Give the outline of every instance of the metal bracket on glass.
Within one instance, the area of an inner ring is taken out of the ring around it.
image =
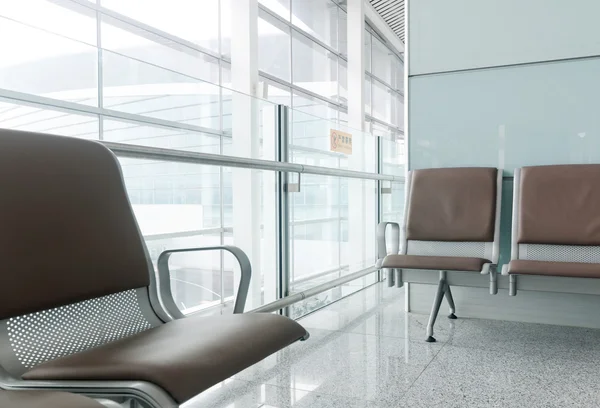
[[[383,186],[383,182],[382,180],[381,194],[392,194],[392,182],[390,181],[389,187],[385,187]]]
[[[230,252],[236,259],[240,265],[241,275],[237,296],[234,305],[233,313],[243,313],[249,289],[252,272],[249,258],[240,248],[233,246],[215,246],[211,247],[205,247],[167,250],[161,253],[158,259],[158,274],[159,272],[158,286],[159,294],[163,301],[165,307],[170,314],[177,318],[183,317],[183,315],[175,303],[171,289],[170,280],[169,259],[172,254],[190,252],[217,251],[217,250]]]
[[[289,182],[288,181],[286,191],[289,193],[296,193],[301,191],[301,173],[298,173],[298,178],[297,183],[293,183]]]
[[[391,244],[392,248],[392,254],[398,254],[400,250],[400,227],[398,223],[392,222],[380,222],[377,227],[377,244],[378,258],[376,266],[380,268],[384,258],[389,254],[387,254],[386,231],[388,226],[390,226],[392,230],[392,240]],[[389,287],[393,286],[397,279],[396,286],[401,288],[401,270],[396,270],[396,276],[394,276],[394,269],[387,269],[387,283]]]

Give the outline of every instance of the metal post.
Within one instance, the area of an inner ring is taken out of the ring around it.
[[[395,284],[397,288],[401,288],[403,286],[402,275],[402,269],[395,269]]]
[[[435,342],[436,340],[433,336],[433,329],[445,292],[447,287],[446,276],[446,271],[440,271],[440,278],[437,289],[429,319],[427,327],[427,335],[426,342]]]
[[[517,279],[516,275],[510,275],[509,278],[509,296],[516,296],[517,292]]]
[[[286,172],[277,172],[277,187],[278,191],[277,198],[277,241],[278,295],[279,299],[289,296],[290,288],[290,220],[289,193],[287,190],[290,175]],[[282,105],[278,105],[276,117],[277,124],[276,128],[277,134],[277,161],[287,163],[289,160],[289,107]],[[290,315],[289,306],[281,310],[286,317]]]
[[[490,269],[489,273],[490,277],[490,294],[495,295],[498,293],[497,271],[496,266],[492,266]]]

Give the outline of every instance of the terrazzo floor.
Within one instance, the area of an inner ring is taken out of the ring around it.
[[[438,343],[424,343],[425,332],[428,316],[404,313],[404,291],[378,284],[336,303],[299,321],[312,333],[310,340],[295,344],[205,392],[187,404],[187,408],[370,408],[421,407],[600,407],[600,330],[475,319],[465,319],[449,320],[440,315],[435,332]]]

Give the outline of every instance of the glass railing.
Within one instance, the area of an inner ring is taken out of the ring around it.
[[[345,124],[287,108],[124,55],[103,50],[101,89],[44,93],[27,93],[25,88],[0,92],[0,127],[63,135],[101,141],[114,150],[119,157],[131,202],[154,264],[162,250],[217,245],[237,245],[247,253],[253,265],[253,275],[246,311],[279,299],[283,292],[293,294],[371,266],[376,262],[375,229],[380,219],[399,220],[403,210],[403,157],[400,142],[349,128]],[[177,305],[187,314],[226,303],[233,299],[239,272],[232,257],[218,253],[176,254],[171,259],[171,282]],[[298,317],[375,282],[376,273],[328,291],[290,308],[291,316]],[[283,174],[288,174],[290,183],[298,179],[296,172],[302,174],[298,193],[282,189]],[[287,264],[280,268],[277,242],[281,236],[286,236]],[[287,199],[287,224],[282,227],[278,204],[284,195]],[[199,153],[227,159],[221,165],[207,164]],[[379,195],[379,188],[394,183],[391,194]],[[234,163],[231,158],[249,159],[261,162]],[[286,162],[281,151],[281,145],[288,146]],[[87,102],[94,95],[100,102],[91,105]],[[266,169],[265,163],[275,164]]]

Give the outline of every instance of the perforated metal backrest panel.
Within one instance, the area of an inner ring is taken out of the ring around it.
[[[492,260],[493,242],[452,242],[430,241],[420,241],[410,240],[407,244],[407,255],[437,256],[466,257],[482,258]]]
[[[589,263],[600,263],[600,246],[574,246],[560,245],[538,244],[519,244],[519,259],[524,260],[534,260],[541,261],[562,262]]]
[[[29,368],[54,359],[79,352],[117,340],[149,329],[153,326],[143,315],[138,302],[136,290],[130,290],[65,306],[8,319],[6,323],[10,345],[17,358],[25,368]]]

